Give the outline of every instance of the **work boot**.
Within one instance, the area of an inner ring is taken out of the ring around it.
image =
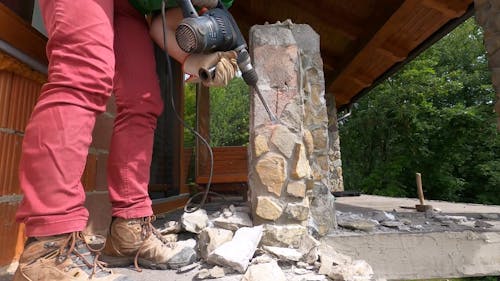
[[[65,235],[46,237],[38,239],[29,238],[34,241],[27,244],[22,255],[21,255],[18,268],[15,273],[13,281],[43,281],[47,280],[56,281],[82,281],[86,280],[107,281],[133,281],[122,275],[114,274],[111,270],[104,268],[104,264],[98,260],[100,249],[94,249],[88,245],[82,232],[74,232]]]
[[[138,219],[129,219],[115,218],[112,223],[103,252],[103,260],[110,266],[127,266],[134,264],[137,270],[140,271],[139,265],[152,269],[165,269],[169,268],[176,269],[194,262],[196,259],[196,253],[193,248],[188,247],[175,242],[169,242],[165,240],[159,232],[152,224],[154,217],[147,217]]]

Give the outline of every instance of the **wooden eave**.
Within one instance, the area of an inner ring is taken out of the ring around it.
[[[329,0],[306,1],[302,0],[278,1],[255,0],[247,2],[237,0],[231,10],[243,33],[247,35],[251,25],[277,22],[290,19],[295,23],[308,23],[319,33],[321,40],[321,52],[324,64],[326,92],[335,96],[337,108],[341,108],[351,103],[373,86],[389,73],[393,73],[395,69],[415,57],[415,54],[430,46],[429,42],[433,42],[446,34],[442,30],[450,31],[449,26],[455,26],[469,16],[473,6],[473,0],[359,0],[355,1]]]

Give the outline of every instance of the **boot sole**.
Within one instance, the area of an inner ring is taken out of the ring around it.
[[[134,265],[134,258],[132,257],[120,257],[101,255],[100,260],[104,262],[110,267],[129,267],[130,265]],[[142,258],[138,258],[138,263],[141,267],[150,269],[159,270],[165,270],[169,268],[166,264],[158,264],[148,260]]]

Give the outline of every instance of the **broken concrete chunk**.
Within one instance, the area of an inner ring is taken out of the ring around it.
[[[264,249],[270,253],[271,253],[277,257],[281,260],[286,261],[293,261],[297,262],[297,261],[301,260],[302,256],[303,256],[302,253],[295,249],[291,248],[278,247],[270,246],[264,246]]]
[[[180,223],[176,221],[169,221],[165,223],[163,227],[159,229],[160,233],[164,235],[166,234],[177,233],[181,232],[182,231],[182,227]]]
[[[405,225],[403,224],[405,223],[398,221],[389,221],[385,220],[387,221],[383,221],[382,220],[381,225],[391,228],[398,228]]]
[[[209,254],[207,261],[210,263],[230,268],[243,274],[247,268],[251,258],[252,258],[262,237],[263,229],[262,225],[250,228],[244,227],[237,230],[232,240],[223,244]]]
[[[285,275],[281,269],[275,261],[274,262],[254,264],[250,266],[243,277],[242,281],[286,281]]]
[[[273,198],[266,196],[258,196],[257,198],[256,213],[258,216],[264,219],[274,221],[280,217],[283,212],[283,208]]]
[[[182,216],[181,218],[181,222],[182,226],[186,231],[198,234],[202,230],[208,226],[209,220],[208,216],[205,210],[201,209],[197,210],[197,211],[190,213],[185,212]]]
[[[223,244],[229,241],[233,238],[233,232],[229,230],[218,228],[209,228],[202,230],[198,237],[198,246],[200,254],[203,259],[207,259],[208,255],[218,247]]]
[[[303,260],[308,264],[312,264],[318,260],[319,256],[319,250],[318,248],[320,244],[320,242],[314,238],[314,237],[309,234],[306,234],[301,241],[299,248],[299,250],[303,255]]]
[[[494,226],[494,225],[484,221],[477,220],[474,225],[475,227],[484,228],[490,228]]]
[[[242,212],[237,212],[237,211],[232,214],[232,216],[226,217],[222,215],[214,220],[213,224],[217,227],[229,230],[234,231],[242,227],[252,227],[253,225],[252,221],[249,216],[248,213]]]
[[[341,226],[348,229],[355,230],[359,230],[367,232],[373,231],[377,223],[371,220],[361,219],[357,219],[359,220],[346,220],[340,221],[338,222],[339,226]]]
[[[363,260],[356,260],[351,263],[342,265],[332,266],[331,271],[327,275],[335,281],[360,280],[372,280],[373,274],[373,270],[367,262]]]
[[[265,225],[264,233],[262,239],[262,245],[272,246],[287,247],[299,248],[299,247],[304,236],[307,235],[307,230],[304,226],[296,224],[290,224],[288,225]]]
[[[378,221],[379,222],[387,221],[391,221],[395,220],[395,216],[393,214],[385,212],[386,211],[376,211],[372,213],[371,216],[373,219]]]

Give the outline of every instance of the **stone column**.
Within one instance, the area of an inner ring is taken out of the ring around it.
[[[495,109],[498,115],[500,115],[500,1],[496,0],[475,0],[476,19],[479,25],[483,26],[484,34],[484,42],[488,56],[489,67],[491,71],[493,86],[496,92],[497,98]],[[497,117],[497,128],[500,132],[500,116]]]
[[[332,94],[326,94],[326,102],[329,122],[328,127],[328,131],[330,143],[330,148],[328,152],[331,164],[329,168],[330,168],[330,173],[331,191],[344,191],[344,188],[342,172],[342,166],[340,144],[340,138],[338,126],[337,113],[335,98]]]
[[[259,79],[258,87],[272,110],[280,120],[280,124],[271,124],[263,106],[254,92],[251,98],[250,141],[250,168],[249,181],[254,223],[302,229],[314,234],[323,235],[336,226],[333,197],[331,193],[328,127],[328,119],[324,94],[324,81],[323,66],[319,49],[319,36],[309,25],[296,25],[288,22],[253,27],[250,32],[250,50]]]

